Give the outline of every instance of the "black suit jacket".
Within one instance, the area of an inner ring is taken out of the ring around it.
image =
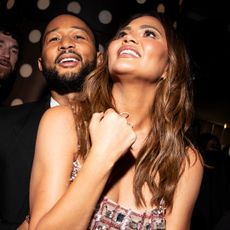
[[[38,102],[34,102],[17,106],[0,108],[0,230],[6,230],[16,229],[18,225],[22,223],[29,211],[29,186],[30,176],[34,152],[36,138],[39,122],[43,114],[49,107],[49,98]]]

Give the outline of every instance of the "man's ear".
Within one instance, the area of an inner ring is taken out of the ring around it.
[[[103,61],[103,53],[101,52],[97,52],[97,66],[99,66]]]
[[[39,57],[37,63],[38,63],[38,67],[41,72],[43,71],[42,64],[41,65],[42,61],[41,57]]]

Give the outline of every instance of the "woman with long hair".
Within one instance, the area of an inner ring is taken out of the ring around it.
[[[192,212],[200,187],[203,171],[203,165],[200,155],[189,139],[187,133],[191,123],[193,113],[189,65],[189,59],[184,45],[177,35],[175,29],[161,15],[148,13],[134,16],[120,28],[105,52],[103,62],[88,76],[82,97],[78,99],[71,109],[67,107],[58,107],[48,110],[42,118],[39,128],[31,180],[30,197],[31,210],[30,229],[151,229],[184,230],[189,229]]]

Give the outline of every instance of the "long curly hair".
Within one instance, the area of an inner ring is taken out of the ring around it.
[[[152,194],[151,204],[159,206],[162,199],[163,198],[167,207],[171,209],[173,205],[173,198],[176,188],[179,179],[184,170],[186,160],[189,160],[187,156],[188,148],[192,148],[196,153],[197,151],[187,136],[187,132],[190,126],[193,116],[192,93],[189,58],[184,44],[169,21],[163,15],[153,12],[150,13],[140,14],[134,16],[121,27],[122,28],[135,19],[144,16],[151,16],[157,18],[162,24],[165,30],[168,46],[168,69],[166,78],[160,81],[156,89],[156,96],[152,104],[150,115],[151,119],[151,127],[144,145],[139,152],[136,162],[133,189],[137,205],[146,205],[142,189],[146,182]],[[90,147],[90,140],[87,128],[92,113],[104,111],[109,108],[115,108],[112,92],[113,83],[108,70],[108,61],[107,52],[105,52],[103,62],[88,76],[80,102],[81,106],[78,107],[78,116],[76,116],[76,123],[78,126],[79,143],[81,147],[80,155],[85,158]]]

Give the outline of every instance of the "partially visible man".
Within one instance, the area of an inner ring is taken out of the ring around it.
[[[8,25],[5,25],[1,24],[0,27],[0,104],[4,103],[3,102],[7,97],[10,92],[10,91],[15,79],[15,75],[13,80],[12,78],[13,78],[12,74],[13,74],[15,70],[16,64],[18,62],[19,48],[19,36],[14,28]]]
[[[0,181],[1,185],[0,196],[0,229],[15,229],[22,223],[29,211],[29,183],[35,145],[37,130],[40,119],[46,109],[53,106],[60,105],[68,105],[76,96],[81,90],[86,75],[96,67],[99,53],[97,51],[95,37],[91,29],[82,19],[70,14],[64,14],[56,17],[49,22],[43,35],[41,57],[38,61],[38,65],[46,79],[50,90],[50,96],[41,101],[8,108],[0,108]]]

